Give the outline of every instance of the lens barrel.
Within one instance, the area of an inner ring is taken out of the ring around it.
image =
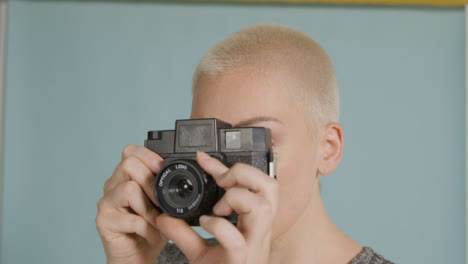
[[[193,218],[197,219],[199,215],[210,213],[216,200],[217,187],[213,179],[206,174],[198,165],[195,161],[189,160],[175,160],[166,165],[157,175],[154,187],[155,197],[160,209],[164,212],[172,216],[179,218]]]

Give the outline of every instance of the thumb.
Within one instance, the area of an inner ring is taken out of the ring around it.
[[[185,255],[190,262],[198,258],[201,253],[205,251],[208,246],[207,242],[194,230],[187,224],[184,220],[172,217],[164,213],[160,215],[157,219],[157,227],[162,234],[168,239],[173,241]]]

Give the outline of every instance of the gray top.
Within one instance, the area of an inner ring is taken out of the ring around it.
[[[189,264],[188,260],[175,244],[168,243],[162,251],[160,255],[156,264]],[[393,264],[393,262],[388,261],[382,256],[374,251],[369,247],[363,247],[363,250],[348,264]],[[212,244],[218,244],[214,239],[209,239],[208,242]]]

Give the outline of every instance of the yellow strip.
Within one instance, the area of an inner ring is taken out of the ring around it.
[[[227,0],[234,2],[257,2],[255,3],[264,2],[287,3],[321,3],[344,4],[369,4],[392,5],[421,5],[444,6],[463,6],[468,4],[468,0]]]

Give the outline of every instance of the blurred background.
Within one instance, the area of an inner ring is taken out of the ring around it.
[[[173,129],[175,119],[189,118],[191,102],[191,76],[201,56],[218,41],[243,27],[260,22],[273,22],[288,25],[304,32],[316,40],[326,49],[335,65],[341,93],[341,123],[344,129],[344,153],[339,169],[322,180],[322,193],[328,213],[337,226],[361,244],[370,247],[396,263],[465,263],[465,15],[463,7],[445,7],[294,4],[205,3],[176,1],[67,1],[11,0],[8,4],[5,98],[1,236],[0,263],[105,263],[105,257],[95,225],[96,202],[102,195],[102,186],[119,162],[122,148],[129,143],[142,145],[148,130]]]

